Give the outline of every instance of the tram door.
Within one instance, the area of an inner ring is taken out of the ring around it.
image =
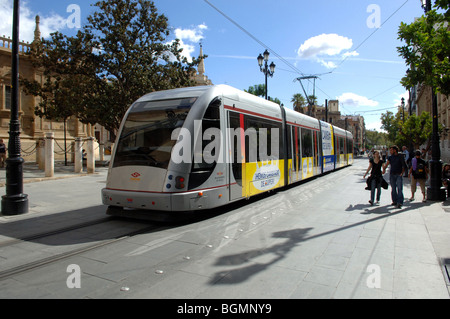
[[[229,135],[227,139],[229,142],[228,148],[229,152],[228,159],[229,184],[230,182],[229,194],[230,200],[239,199],[243,197],[243,173],[245,158],[245,136],[243,135],[244,129],[244,115],[232,111],[228,111],[228,133]]]

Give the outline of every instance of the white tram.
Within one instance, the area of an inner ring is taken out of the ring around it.
[[[151,93],[137,100],[128,110],[121,124],[111,159],[106,186],[102,191],[102,202],[112,208],[123,208],[165,211],[190,211],[212,208],[291,184],[353,163],[353,137],[349,132],[226,85],[183,88]]]

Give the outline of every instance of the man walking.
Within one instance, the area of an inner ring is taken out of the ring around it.
[[[6,153],[7,149],[5,143],[4,145],[3,139],[0,139],[0,168],[4,168],[5,167],[6,159]]]
[[[398,208],[402,207],[404,201],[403,188],[403,175],[406,170],[406,164],[404,158],[402,154],[398,154],[399,148],[395,145],[391,146],[389,150],[391,155],[388,157],[386,162],[383,167],[383,174],[385,174],[386,168],[391,164],[390,173],[390,178],[391,192],[392,204]]]

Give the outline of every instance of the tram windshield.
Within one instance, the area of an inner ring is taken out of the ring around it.
[[[118,141],[113,166],[114,167],[133,165],[158,167],[167,169],[170,159],[172,149],[177,141],[171,139],[172,133],[174,129],[182,127],[190,109],[197,98],[185,98],[183,99],[178,99],[155,101],[138,102],[134,104],[127,117]]]

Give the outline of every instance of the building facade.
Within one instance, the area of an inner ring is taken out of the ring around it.
[[[19,88],[19,115],[21,132],[20,137],[21,143],[22,157],[27,161],[36,161],[36,147],[45,136],[45,132],[53,132],[55,137],[55,159],[61,159],[65,158],[65,150],[71,151],[71,145],[75,137],[93,137],[102,135],[107,140],[106,132],[100,127],[83,124],[75,118],[71,118],[67,120],[66,125],[62,122],[50,121],[44,118],[40,118],[34,114],[35,108],[39,103],[39,98],[25,94],[20,86]],[[4,36],[0,38],[0,136],[8,146],[11,103],[11,92],[12,40]],[[43,74],[42,70],[37,69],[32,65],[31,60],[26,54],[30,49],[32,45],[36,45],[40,38],[39,23],[39,17],[36,16],[35,38],[32,43],[19,42],[19,79],[35,80],[41,83],[45,80]],[[66,145],[64,145],[64,131],[66,127]]]
[[[300,108],[300,112],[307,114],[310,110],[310,116],[349,131],[352,133],[354,140],[354,148],[360,151],[365,149],[365,126],[364,117],[359,115],[353,116],[341,115],[339,108],[339,100],[331,100],[327,102],[327,106],[320,106],[314,105],[308,109],[308,107]]]
[[[437,114],[438,122],[442,125],[443,129],[440,135],[440,140],[441,160],[445,163],[450,163],[450,102],[449,97],[439,93],[437,95]],[[413,102],[416,107],[415,115],[420,115],[423,111],[429,112],[432,116],[432,92],[430,87],[423,85],[417,85],[414,89],[415,93],[412,98]],[[424,145],[425,148],[428,145]],[[414,108],[411,109],[414,111]]]

